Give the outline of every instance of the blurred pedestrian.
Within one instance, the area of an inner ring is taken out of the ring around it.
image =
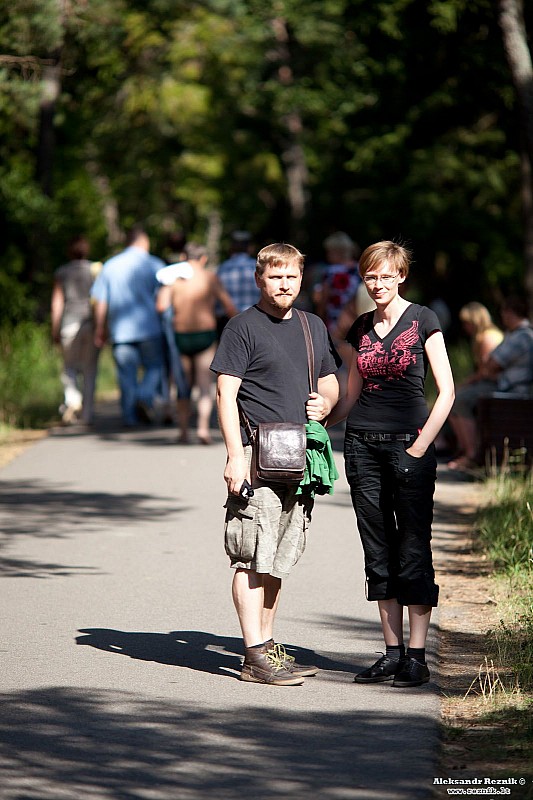
[[[175,387],[176,397],[188,397],[190,392],[181,357],[175,341],[173,319],[173,309],[171,304],[160,313],[163,333],[164,360],[165,366],[162,379],[161,396],[164,403],[164,422],[169,424],[173,423],[172,402],[172,386]],[[186,235],[184,231],[178,230],[169,234],[164,251],[165,262],[167,266],[159,270],[156,275],[158,282],[162,285],[171,285],[178,277],[184,277],[187,272],[188,266],[185,253]],[[183,265],[183,270],[179,269],[178,265]]]
[[[136,226],[128,232],[125,250],[104,263],[102,270],[94,284],[92,294],[95,301],[95,316],[96,322],[95,341],[98,346],[103,346],[107,337],[106,325],[109,330],[121,394],[122,423],[127,427],[133,427],[141,423],[150,423],[153,419],[154,400],[161,383],[161,374],[164,366],[161,322],[155,307],[155,295],[159,285],[156,276],[157,271],[164,266],[164,262],[150,254],[150,240],[142,226]],[[140,382],[138,376],[139,368],[143,371]]]
[[[231,248],[229,258],[220,264],[217,271],[217,276],[229,295],[236,309],[240,313],[258,302],[260,295],[255,278],[256,261],[251,254],[252,243],[250,232],[238,229],[231,234]],[[229,317],[224,314],[221,306],[217,304],[217,329],[219,337]]]
[[[188,270],[184,271],[185,264],[180,264],[177,274],[181,275],[172,284],[161,287],[157,299],[157,309],[161,314],[171,305],[173,309],[173,319],[175,340],[180,353],[190,391],[186,396],[178,396],[177,402],[179,441],[188,442],[188,432],[191,413],[191,391],[195,386],[198,392],[197,409],[197,437],[202,444],[210,444],[210,419],[213,406],[213,377],[210,371],[210,364],[215,354],[217,338],[215,307],[217,300],[221,303],[228,318],[238,313],[228,294],[215,274],[206,269],[208,258],[207,248],[194,242],[188,242],[185,248]]]
[[[369,601],[377,601],[386,651],[373,665],[354,676],[357,683],[368,684],[392,680],[395,687],[414,687],[427,682],[430,676],[425,657],[425,647],[432,609],[439,601],[430,545],[436,472],[436,458],[433,443],[448,415],[454,395],[452,374],[438,318],[432,310],[402,298],[397,288],[408,278],[410,252],[395,242],[383,241],[366,248],[360,259],[361,275],[376,308],[358,318],[346,336],[353,349],[347,392],[329,417],[328,426],[347,417],[345,444],[345,466],[365,558],[367,597]],[[431,367],[437,388],[437,398],[430,413],[425,402],[424,383],[428,362]],[[404,605],[408,608],[410,638],[406,652],[404,644]]]
[[[94,398],[99,350],[94,341],[94,322],[90,296],[91,288],[101,264],[89,260],[90,245],[86,237],[79,234],[71,240],[68,247],[69,261],[55,271],[51,302],[51,329],[53,341],[61,347],[63,366],[61,377],[64,390],[64,402],[60,409],[63,424],[70,424],[79,421],[89,426],[93,421]]]
[[[493,350],[500,344],[504,337],[504,333],[493,321],[489,311],[483,304],[473,301],[462,307],[459,313],[459,317],[465,332],[471,338],[472,356],[475,369],[474,374],[468,377],[465,382],[474,382],[477,371],[485,364]]]
[[[322,282],[315,290],[314,299],[316,313],[322,318],[330,332],[334,329],[342,309],[346,304],[356,293],[361,281],[357,260],[360,251],[358,246],[345,232],[337,231],[326,238],[323,244],[328,264],[326,268]]]
[[[479,400],[496,392],[516,397],[530,397],[533,393],[533,331],[528,318],[528,309],[526,300],[518,296],[512,296],[503,301],[500,312],[506,332],[502,341],[484,357],[466,385],[460,389],[450,415],[450,423],[462,453],[447,464],[449,468],[455,470],[466,470],[478,466],[479,448],[476,414],[476,408]]]

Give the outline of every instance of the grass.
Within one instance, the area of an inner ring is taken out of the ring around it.
[[[452,759],[445,774],[458,777],[475,776],[488,776],[494,779],[513,777],[526,779],[526,785],[513,787],[511,796],[516,796],[523,800],[533,800],[533,788],[530,756],[533,736],[531,702],[517,694],[498,693],[487,704],[474,697],[457,700],[458,715],[445,729],[445,740]],[[435,797],[443,796],[439,791]]]
[[[117,387],[115,367],[111,347],[104,347],[100,354],[98,365],[98,369],[96,391],[96,399],[104,399],[117,396]]]
[[[533,692],[533,485],[531,477],[506,477],[488,482],[490,501],[479,513],[475,530],[479,547],[483,549],[494,565],[494,580],[497,591],[500,622],[498,627],[489,632],[489,640],[493,650],[495,662],[504,673],[510,673],[522,691]]]
[[[62,396],[62,388],[59,380],[60,368],[60,359],[59,354],[52,344],[47,326],[26,322],[13,327],[4,325],[0,330],[0,423],[17,428],[41,428],[46,426],[57,412]]]
[[[24,322],[14,326],[3,325],[0,329],[0,425],[5,429],[42,429],[59,420],[58,409],[62,401],[63,393],[60,377],[61,373],[61,356],[59,350],[52,344],[48,325]],[[96,394],[102,399],[116,394],[115,373],[111,349],[106,346],[100,355]]]
[[[475,549],[492,563],[491,594],[496,600],[498,623],[487,633],[485,654],[477,676],[463,697],[455,699],[444,730],[444,746],[454,760],[465,761],[459,768],[469,769],[471,775],[483,772],[495,778],[511,775],[529,777],[527,785],[520,788],[520,797],[533,800],[533,788],[530,756],[533,742],[533,480],[531,475],[513,475],[508,473],[495,479],[488,480],[485,486],[486,502],[478,513],[473,532]]]

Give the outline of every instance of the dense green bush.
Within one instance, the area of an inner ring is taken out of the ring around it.
[[[57,410],[62,398],[62,389],[60,381],[60,361],[58,352],[52,347],[48,326],[25,322],[15,326],[5,325],[0,329],[0,422],[19,427],[40,427],[45,425],[57,415]]]

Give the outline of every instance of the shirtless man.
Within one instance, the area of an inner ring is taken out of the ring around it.
[[[204,444],[210,444],[209,423],[213,406],[211,362],[215,356],[217,336],[215,310],[216,300],[220,301],[228,318],[234,316],[237,311],[228,294],[215,274],[205,269],[208,258],[206,247],[190,241],[185,248],[188,263],[193,270],[189,278],[178,278],[171,286],[163,286],[159,291],[157,299],[157,311],[162,312],[172,304],[174,312],[174,328],[176,341],[188,380],[189,387],[198,386],[199,395],[197,406],[197,433],[199,441]],[[180,430],[179,441],[187,442],[191,408],[190,394],[177,398],[178,423]]]

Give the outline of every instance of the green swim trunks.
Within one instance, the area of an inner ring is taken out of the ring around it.
[[[217,339],[217,334],[216,330],[203,331],[186,333],[174,332],[175,341],[180,353],[187,356],[193,356],[208,349],[211,345],[215,343]]]

